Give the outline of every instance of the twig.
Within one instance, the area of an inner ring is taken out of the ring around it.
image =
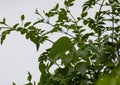
[[[57,63],[56,61],[55,64],[60,68],[61,68]]]
[[[45,39],[48,41],[52,43],[53,44],[55,43],[51,40],[49,39]]]
[[[75,37],[66,32],[62,30],[63,33],[73,38]]]
[[[113,44],[114,32],[114,15],[112,13],[112,20],[113,18],[112,25],[112,42]]]
[[[75,37],[66,32],[62,30],[62,34],[63,33],[73,38]],[[49,22],[45,22],[48,24],[52,26],[52,27],[56,27],[54,25]]]
[[[10,29],[10,27],[0,27],[0,28],[5,29]]]
[[[41,18],[45,20],[45,18],[39,13],[37,9],[36,8],[36,12],[35,13],[41,17]]]

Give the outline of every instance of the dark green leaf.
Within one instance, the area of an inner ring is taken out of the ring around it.
[[[18,27],[17,30],[17,31],[21,31],[22,29],[22,27]]]
[[[34,23],[32,24],[34,25],[38,24],[45,21],[43,20],[45,19],[40,19],[42,20],[37,21]]]
[[[20,33],[21,31],[21,34],[23,34],[27,33],[27,29],[23,29],[25,28],[21,29]]]
[[[76,0],[65,0],[64,5],[66,5],[68,7],[73,6],[75,4],[73,2]]]
[[[81,18],[82,16],[83,18],[87,16],[88,14],[88,12],[84,12],[81,14]]]
[[[38,52],[40,45],[40,43],[36,43],[36,48]]]
[[[2,35],[1,38],[1,44],[3,44],[4,39],[5,41],[6,35]]]
[[[26,35],[26,39],[29,39],[30,37],[30,33],[27,33]]]
[[[7,19],[3,18],[3,24],[6,24],[6,20]]]
[[[17,84],[13,82],[13,85],[15,85]]]
[[[86,11],[88,7],[86,6],[84,6],[82,12],[85,12]]]
[[[30,72],[28,72],[28,76],[27,80],[31,82],[32,78],[32,76]]]
[[[18,23],[14,25],[13,28],[16,29],[19,24],[20,23]]]
[[[56,6],[50,11],[55,11],[59,8],[59,4],[57,2]]]
[[[6,19],[4,17],[2,22],[0,22],[0,24],[6,24]]]
[[[44,63],[39,63],[39,69],[41,73],[45,73],[45,70],[46,68]]]
[[[32,23],[30,22],[26,22],[24,25],[24,27],[26,27],[30,25]]]
[[[25,18],[25,16],[23,15],[21,15],[21,20],[22,22]]]
[[[88,21],[87,20],[83,20],[83,24],[86,25],[88,24]]]

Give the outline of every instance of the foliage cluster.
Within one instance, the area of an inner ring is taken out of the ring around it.
[[[120,83],[119,78],[120,80],[120,71],[119,73],[120,67],[120,4],[118,0],[86,0],[86,1],[82,6],[82,13],[78,16],[73,16],[70,9],[72,7],[75,5],[75,0],[64,0],[64,7],[60,7],[59,3],[54,6],[55,7],[49,10],[51,11],[45,12],[42,13],[46,16],[45,17],[41,15],[37,9],[35,13],[40,16],[39,20],[33,23],[31,22],[24,22],[25,18],[24,14],[21,16],[21,20],[22,26],[18,23],[13,26],[9,26],[6,22],[6,21],[5,17],[0,23],[1,25],[0,30],[2,31],[1,40],[1,44],[2,44],[6,37],[11,31],[15,31],[19,32],[36,45],[37,50],[39,50],[39,46],[45,42],[48,41],[52,43],[53,44],[51,48],[46,49],[46,51],[41,54],[38,60],[39,62],[39,69],[41,73],[40,80],[37,84],[37,82],[32,82],[32,76],[29,72],[28,75],[28,81],[29,81],[26,85],[119,85]],[[54,42],[48,38],[51,33],[54,37],[54,33],[62,33],[65,35],[60,37],[57,41]],[[44,30],[36,27],[37,24],[41,24],[42,23],[52,26],[52,29],[48,30]],[[96,12],[95,15],[90,16],[90,10],[95,10],[93,9],[97,6],[99,8]],[[55,64],[56,67],[53,73],[50,70]],[[51,18],[56,18],[55,23],[50,22]],[[14,82],[13,85],[17,85]],[[107,7],[106,9],[104,8]],[[90,30],[89,32],[87,31]]]

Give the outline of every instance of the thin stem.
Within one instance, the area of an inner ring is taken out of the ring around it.
[[[113,44],[114,32],[114,15],[112,13],[112,21],[113,19],[112,24],[112,42]]]
[[[103,6],[103,4],[105,0],[103,0],[100,6],[99,12],[100,12]]]
[[[0,27],[0,28],[5,29],[9,29],[9,27]]]
[[[98,50],[89,45],[89,47],[93,49],[96,53],[102,57],[104,56],[98,51],[96,51]]]
[[[42,19],[46,19],[38,12],[37,8],[35,13],[41,17]]]
[[[98,3],[96,3],[96,4],[104,6],[110,6],[108,5]]]
[[[62,29],[62,33],[63,33],[73,38],[75,37],[71,35],[63,30]],[[51,25],[49,26],[56,27],[54,25],[49,22],[45,22],[45,23]]]
[[[63,33],[73,38],[75,37],[66,32],[62,30]]]
[[[22,26],[23,29],[23,20],[21,24]]]
[[[53,44],[55,43],[51,40],[49,39],[48,39],[46,40],[50,42]]]
[[[9,28],[13,28],[12,27],[6,24],[3,24]]]
[[[53,27],[55,27],[55,25],[53,25],[53,24],[49,22],[49,18],[47,21],[38,11],[39,10],[36,10],[36,14],[38,14],[41,18],[45,20],[47,22],[42,22],[45,23]],[[62,34],[63,33],[73,38],[75,37],[62,30]],[[73,19],[75,23],[76,23],[76,20],[75,19],[70,12],[69,13]],[[54,43],[53,41],[52,43]],[[77,25],[78,24],[76,24],[76,25]],[[48,41],[49,41],[49,40],[48,39]],[[51,41],[50,40],[50,42],[51,42]]]
[[[76,24],[77,22],[74,17],[71,13],[72,12],[68,12]]]
[[[101,43],[100,42],[100,36],[102,35],[99,34],[98,21],[99,17],[98,15],[97,22],[96,20],[97,24],[97,28],[98,36],[98,42],[99,48],[98,48],[100,52]],[[101,4],[98,12],[100,12],[102,10],[103,4],[105,0],[103,0]]]
[[[68,7],[65,7],[68,12],[68,13],[72,18],[74,23],[77,24],[77,21],[76,20],[70,11]]]
[[[58,65],[56,61],[55,63],[60,69],[61,67],[59,65],[59,63]]]

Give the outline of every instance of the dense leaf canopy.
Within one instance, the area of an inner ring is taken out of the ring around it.
[[[41,15],[37,9],[35,13],[40,16],[38,21],[34,22],[25,22],[25,16],[23,15],[21,16],[21,20],[22,26],[18,24],[18,23],[13,26],[9,26],[6,22],[6,21],[5,17],[0,23],[0,24],[6,26],[4,27],[0,27],[1,32],[2,30],[1,39],[1,43],[2,45],[6,37],[11,31],[15,31],[19,32],[36,45],[37,50],[39,50],[40,45],[47,41],[51,42],[52,46],[42,53],[41,54],[38,60],[39,62],[39,69],[41,73],[40,77],[40,81],[36,82],[32,82],[32,76],[29,71],[28,74],[28,81],[29,81],[26,85],[119,85],[120,83],[120,71],[119,73],[120,67],[120,2],[117,0],[86,0],[84,4],[82,6],[82,13],[79,14],[79,16],[73,16],[71,11],[70,8],[71,8],[75,5],[77,0],[64,0],[64,7],[60,7],[59,3],[54,6],[54,8],[50,9],[51,10],[47,12],[43,11],[44,16]],[[35,25],[43,23],[52,27],[53,28],[48,31],[39,28]],[[55,33],[63,33],[64,35],[54,42],[49,37],[51,34],[55,37]],[[90,15],[90,10],[94,10],[95,6],[96,7],[100,8],[95,12],[95,15]],[[55,64],[56,68],[53,68],[55,72],[51,72],[50,70]],[[55,23],[51,22],[51,18],[55,18]],[[13,85],[17,85],[14,82]]]

